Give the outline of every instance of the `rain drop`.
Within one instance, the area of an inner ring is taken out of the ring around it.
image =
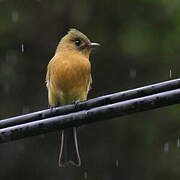
[[[21,47],[21,52],[24,53],[24,44],[22,42]]]
[[[119,160],[116,160],[116,168],[118,168],[119,164]]]
[[[12,22],[16,23],[17,21],[18,23],[19,17],[19,13],[17,11],[13,11],[11,15]]]
[[[85,171],[84,174],[84,179],[87,179],[88,177],[87,171]]]
[[[180,145],[180,140],[178,136],[177,142],[177,146],[179,149]]]
[[[172,78],[172,72],[170,68],[169,73],[169,78]]]
[[[136,73],[137,75],[136,69],[132,68],[129,70],[129,74],[131,79],[135,79],[136,77]]]
[[[169,143],[165,143],[164,146],[164,152],[169,152]]]

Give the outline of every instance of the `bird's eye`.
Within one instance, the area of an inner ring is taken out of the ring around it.
[[[77,38],[74,42],[76,46],[80,46],[81,42],[82,41],[78,39]]]

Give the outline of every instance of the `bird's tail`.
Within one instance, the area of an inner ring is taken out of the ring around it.
[[[60,167],[64,167],[69,165],[73,165],[79,167],[81,165],[81,161],[78,148],[77,135],[77,128],[75,127],[71,127],[73,128],[69,128],[62,131],[61,138],[61,145],[59,159],[59,165]]]

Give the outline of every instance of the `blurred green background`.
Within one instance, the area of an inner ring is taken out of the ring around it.
[[[47,91],[45,85],[45,77],[47,64],[54,54],[57,45],[61,37],[66,33],[68,29],[74,27],[86,34],[92,41],[101,43],[101,47],[93,51],[91,58],[93,78],[92,89],[89,94],[89,98],[134,88],[180,77],[180,1],[176,0],[129,0],[125,1],[115,0],[111,1],[83,0],[12,0],[0,0],[0,115],[0,119],[14,116],[47,108]],[[58,157],[60,142],[57,132],[7,143],[0,145],[0,180],[16,179],[37,180],[77,180],[81,179],[106,180],[122,179],[123,180],[156,179],[160,180],[179,179],[180,175],[180,104],[159,109],[149,111],[81,127],[78,134],[82,164],[82,168],[58,168]],[[170,78],[170,70],[172,75]]]

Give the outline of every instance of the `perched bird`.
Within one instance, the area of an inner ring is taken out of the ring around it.
[[[92,43],[84,34],[79,31],[75,29],[70,29],[66,35],[61,39],[58,45],[54,56],[49,63],[47,69],[46,79],[46,83],[48,91],[48,97],[49,105],[52,107],[68,104],[78,101],[83,101],[87,99],[87,95],[90,88],[92,82],[91,71],[91,65],[89,59],[90,54],[92,49],[93,48],[100,45],[97,43]],[[78,148],[77,135],[77,127],[74,127],[63,130],[61,134],[61,143],[59,159],[59,166],[64,167],[69,164],[77,166],[81,166],[81,161]]]

